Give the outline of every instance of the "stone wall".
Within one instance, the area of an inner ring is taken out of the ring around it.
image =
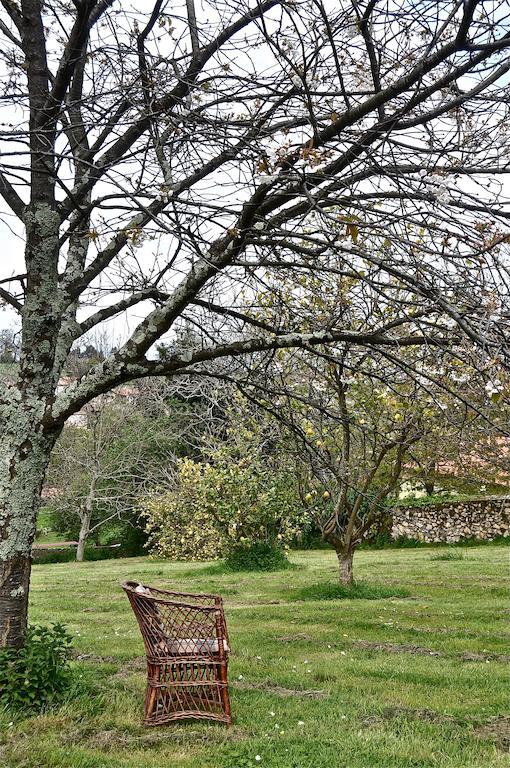
[[[404,507],[397,507],[392,510],[392,538],[406,538],[429,542],[454,542],[464,539],[473,538],[481,540],[491,540],[499,536],[510,536],[510,497],[493,497],[484,499],[453,502],[449,501],[428,506]]]

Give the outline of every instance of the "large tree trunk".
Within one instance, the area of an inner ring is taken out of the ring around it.
[[[27,426],[22,411],[11,415],[11,421],[3,424],[4,432],[0,440],[0,647],[18,647],[22,644],[27,620],[27,611],[31,564],[31,549],[35,537],[37,514],[39,507],[41,490],[52,446],[54,441]]]
[[[56,122],[49,97],[49,81],[41,3],[30,0],[24,0],[20,28],[21,42],[26,57],[30,114],[30,200],[24,208],[26,277],[24,302],[21,307],[22,333],[18,380],[16,387],[0,387],[0,423],[3,431],[0,437],[0,646],[18,647],[22,644],[26,625],[32,549],[42,486],[58,427],[51,422],[51,408],[60,371],[55,368],[55,351],[65,302],[59,296],[58,268],[60,215],[57,211],[54,191],[55,167],[54,147]]]
[[[352,550],[340,551],[336,553],[339,561],[339,577],[341,585],[352,585],[353,581],[353,559],[354,553]]]
[[[0,647],[20,647],[26,627],[32,544],[35,538],[37,516],[42,487],[51,452],[60,428],[51,422],[51,410],[59,371],[54,368],[56,342],[60,325],[57,295],[57,271],[59,218],[49,202],[31,203],[25,210],[27,282],[25,300],[22,310],[22,339],[17,386],[0,387],[0,423],[2,427],[0,438]],[[49,185],[50,194],[46,196],[51,201],[51,183],[44,178],[37,183]]]

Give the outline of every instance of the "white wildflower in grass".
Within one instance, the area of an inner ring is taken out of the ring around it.
[[[306,723],[304,721],[300,720],[299,722],[298,720],[298,725],[301,726],[302,726]]]
[[[238,680],[242,680],[243,679],[243,675],[239,675],[238,678]]]
[[[255,757],[255,761],[260,762],[262,759],[260,755],[256,755]]]

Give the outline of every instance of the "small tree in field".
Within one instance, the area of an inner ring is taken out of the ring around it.
[[[441,447],[461,440],[470,424],[477,423],[479,435],[491,436],[498,427],[499,406],[496,414],[487,399],[483,380],[464,364],[455,366],[449,372],[442,366],[443,352],[435,350],[424,351],[419,357],[409,352],[396,362],[378,353],[361,353],[347,346],[340,349],[281,352],[271,368],[265,369],[263,378],[254,376],[239,385],[246,396],[270,413],[280,426],[280,444],[300,480],[301,496],[323,539],[333,547],[338,557],[341,583],[351,584],[353,580],[353,556],[358,545],[388,525],[390,497],[395,499],[402,479],[411,473],[416,463],[437,460]],[[456,388],[460,376],[462,388]]]
[[[405,461],[412,447],[424,437],[423,418],[424,404],[414,382],[388,366],[384,372],[381,360],[364,361],[364,366],[345,353],[324,359],[315,355],[305,357],[293,354],[279,367],[278,379],[267,387],[270,399],[265,400],[259,392],[258,402],[275,417],[281,428],[281,443],[293,460],[296,474],[299,478],[302,500],[319,530],[322,538],[333,547],[338,557],[340,581],[345,584],[353,583],[353,556],[356,549],[381,523],[388,511],[386,504],[388,497],[397,489]],[[385,384],[386,375],[392,383]]]
[[[432,3],[398,0],[394,3],[306,0],[204,1],[198,14],[193,0],[139,4],[108,0],[0,0],[1,69],[0,222],[11,258],[0,275],[0,300],[18,314],[22,330],[16,383],[0,385],[0,646],[20,646],[26,625],[31,557],[41,490],[52,450],[68,418],[96,397],[129,380],[206,371],[211,360],[244,356],[256,367],[276,349],[342,343],[399,353],[412,346],[477,346],[481,365],[506,354],[505,273],[508,242],[506,202],[496,176],[508,170],[501,159],[508,156],[509,14],[507,0],[441,0]],[[394,312],[389,320],[360,315],[355,325],[343,324],[337,313],[318,317],[309,331],[303,331],[299,313],[285,314],[271,326],[258,317],[258,298],[270,274],[283,286],[288,275],[352,277]],[[117,316],[126,330],[124,341],[62,392],[57,386],[70,354],[82,338]],[[154,359],[154,346],[184,322],[207,329],[197,344],[177,345],[165,360]],[[402,285],[409,292],[405,303],[400,302]]]

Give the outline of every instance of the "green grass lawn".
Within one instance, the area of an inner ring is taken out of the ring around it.
[[[489,546],[463,549],[464,559],[432,559],[439,549],[363,551],[356,556],[357,578],[375,587],[406,587],[407,598],[317,600],[322,592],[309,586],[336,579],[335,555],[327,551],[291,553],[296,569],[273,574],[224,574],[209,565],[152,561],[146,558],[34,566],[32,583],[31,622],[63,621],[75,637],[75,650],[86,657],[76,663],[76,673],[83,691],[58,709],[37,717],[21,719],[0,713],[0,764],[9,768],[244,768],[249,765],[276,768],[423,768],[442,767],[497,768],[510,765],[506,751],[510,742],[507,676],[504,654],[510,653],[507,643],[508,598],[506,590],[508,548]],[[188,591],[209,591],[223,594],[233,649],[230,672],[234,727],[194,722],[151,729],[141,727],[144,687],[143,646],[135,620],[119,582],[129,577]]]

